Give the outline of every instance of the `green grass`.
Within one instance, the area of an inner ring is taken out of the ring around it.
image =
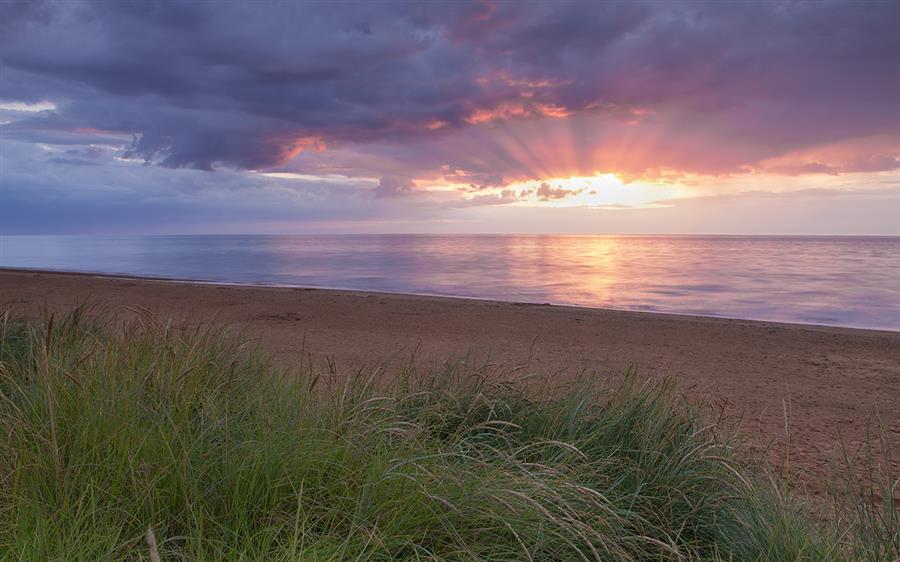
[[[829,525],[820,525],[766,468],[749,463],[706,422],[706,414],[683,401],[669,382],[642,383],[634,375],[609,380],[584,375],[562,386],[547,381],[514,382],[497,367],[450,363],[436,372],[361,370],[347,375],[310,367],[289,371],[219,328],[179,330],[150,317],[110,330],[111,320],[91,321],[80,311],[61,320],[27,323],[4,319],[0,337],[0,559],[8,560],[447,560],[622,560],[719,560],[764,561],[891,560],[900,555],[894,486],[889,473],[850,479]],[[877,499],[862,479],[887,485]]]

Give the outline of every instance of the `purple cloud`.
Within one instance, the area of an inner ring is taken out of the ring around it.
[[[51,100],[59,109],[19,121],[6,133],[33,138],[80,128],[134,135],[128,154],[170,167],[263,169],[277,166],[312,148],[391,142],[408,145],[506,121],[545,119],[566,121],[587,114],[615,129],[633,121],[650,135],[673,126],[699,140],[670,164],[692,171],[726,170],[818,143],[900,131],[900,33],[900,5],[893,3],[593,3],[321,4],[31,2],[3,4],[0,20],[9,31],[0,44],[4,98],[22,101]],[[716,146],[723,137],[747,150],[721,154]],[[597,141],[574,122],[575,140]],[[652,168],[650,159],[633,167]]]
[[[300,3],[270,2],[109,2],[78,0],[0,1],[0,230],[21,232],[135,229],[198,231],[268,224],[293,230],[320,223],[338,231],[369,223],[373,229],[467,228],[527,228],[570,229],[568,217],[581,217],[577,231],[597,227],[596,214],[538,204],[576,194],[557,178],[617,174],[626,195],[643,182],[683,188],[671,209],[616,211],[617,202],[605,203],[604,226],[626,231],[625,215],[652,230],[665,229],[654,217],[664,216],[683,230],[701,218],[701,197],[762,187],[781,192],[820,184],[841,193],[864,185],[892,191],[882,199],[844,197],[859,209],[895,211],[900,148],[900,5],[895,2],[521,2],[420,3],[384,2]],[[608,201],[593,186],[577,201]],[[778,199],[806,206],[816,193],[804,199]],[[880,232],[897,228],[888,215]]]
[[[407,196],[413,194],[413,184],[412,180],[408,178],[382,177],[374,190],[376,198],[390,198]]]

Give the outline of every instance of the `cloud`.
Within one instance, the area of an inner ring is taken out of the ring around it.
[[[853,138],[835,142],[816,145],[806,149],[792,152],[760,162],[759,168],[765,171],[793,175],[808,173],[825,173],[834,175],[848,173],[893,172],[900,169],[900,134],[892,133],[860,138]]]
[[[366,232],[595,232],[861,234],[899,235],[897,217],[900,212],[900,177],[875,175],[862,184],[858,176],[823,176],[829,188],[802,189],[809,182],[803,178],[789,178],[802,190],[778,194],[765,191],[773,176],[753,185],[729,187],[727,194],[711,195],[661,201],[659,205],[624,209],[568,208],[514,203],[536,197],[535,190],[459,193],[457,198],[427,192],[415,197],[373,198],[372,190],[379,180],[334,176],[274,175],[223,170],[212,173],[189,169],[168,169],[120,159],[123,148],[104,148],[93,155],[67,145],[42,146],[27,142],[5,140],[0,155],[1,184],[0,195],[0,235],[22,234],[227,233]],[[96,166],[49,162],[56,157],[96,161]]]
[[[561,199],[579,194],[585,190],[581,189],[572,190],[559,187],[553,187],[545,182],[540,184],[536,191],[537,197],[542,201],[548,201],[554,199]]]
[[[413,4],[389,3],[289,4],[94,2],[4,3],[4,25],[15,30],[0,42],[5,98],[16,104],[52,103],[57,111],[25,119],[19,126],[33,132],[90,128],[136,136],[129,154],[169,167],[262,169],[277,166],[302,153],[339,145],[396,142],[409,145],[472,128],[533,119],[568,121],[584,114],[600,117],[616,129],[628,123],[643,123],[645,139],[678,124],[695,132],[697,144],[673,162],[688,171],[737,166],[820,142],[871,135],[900,127],[898,67],[900,6],[894,4],[745,3],[484,3]],[[722,138],[746,148],[735,155],[709,153]]]
[[[518,202],[522,197],[530,194],[530,192],[524,194],[520,193],[513,189],[504,189],[497,193],[478,194],[461,200],[458,206],[466,207],[477,206],[500,205],[507,205]]]
[[[379,181],[378,185],[374,188],[375,198],[386,198],[405,197],[413,194],[413,184],[412,180],[408,178],[382,177]]]
[[[435,209],[420,205],[414,209],[401,205],[386,206],[367,193],[372,181],[343,177],[270,177],[260,174],[223,170],[213,173],[190,169],[168,169],[121,158],[122,149],[73,149],[67,146],[42,146],[20,141],[4,140],[0,154],[1,185],[0,190],[0,234],[71,233],[134,233],[267,231],[269,223],[278,224],[283,228],[298,229],[305,224],[312,229],[317,224],[340,222],[349,223],[391,219],[413,213],[427,220]]]
[[[896,182],[892,187],[859,190],[806,190],[795,193],[754,192],[669,200],[660,205],[635,208],[577,208],[525,206],[489,206],[472,209],[468,215],[471,232],[567,233],[596,234],[724,234],[769,235],[774,234],[797,235],[870,235],[899,236],[897,217],[900,212],[900,182]]]
[[[0,183],[0,227],[9,232],[92,229],[217,230],[217,225],[276,224],[290,230],[301,224],[377,224],[386,229],[435,221],[461,228],[475,217],[520,213],[523,219],[579,192],[556,179],[615,173],[627,189],[645,182],[694,189],[696,194],[724,193],[763,183],[773,192],[834,180],[856,185],[877,178],[894,181],[900,169],[900,33],[900,3],[698,3],[693,1],[464,3],[107,2],[78,0],[0,1],[0,139],[3,143]],[[567,229],[565,218],[540,223]],[[532,191],[508,189],[526,183]]]
[[[788,163],[766,167],[766,171],[778,174],[791,175],[818,174],[839,175],[839,170],[834,166],[818,162],[804,162],[802,163]]]

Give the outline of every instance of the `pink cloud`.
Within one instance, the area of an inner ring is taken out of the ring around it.
[[[581,189],[567,189],[560,187],[553,187],[544,181],[536,190],[537,197],[542,201],[548,201],[554,199],[564,199],[564,198],[576,195],[585,190]]]
[[[767,172],[793,175],[821,173],[835,175],[845,173],[886,172],[900,170],[900,135],[885,134],[844,140],[815,146],[804,150],[793,151],[783,155],[761,161],[757,168]]]

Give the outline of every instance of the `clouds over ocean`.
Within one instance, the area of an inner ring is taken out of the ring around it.
[[[381,3],[67,2],[5,2],[0,9],[0,116],[4,169],[1,179],[7,209],[55,208],[60,220],[84,225],[86,219],[67,217],[56,193],[64,193],[98,224],[111,201],[126,206],[151,198],[178,217],[211,208],[210,225],[239,216],[257,224],[273,221],[389,221],[449,220],[460,208],[535,205],[580,188],[555,179],[615,174],[623,184],[679,183],[685,196],[701,197],[764,189],[777,193],[799,176],[809,180],[804,188],[849,189],[882,186],[896,195],[900,153],[900,6],[895,3],[641,3]],[[543,195],[515,188],[528,181],[548,182]]]

